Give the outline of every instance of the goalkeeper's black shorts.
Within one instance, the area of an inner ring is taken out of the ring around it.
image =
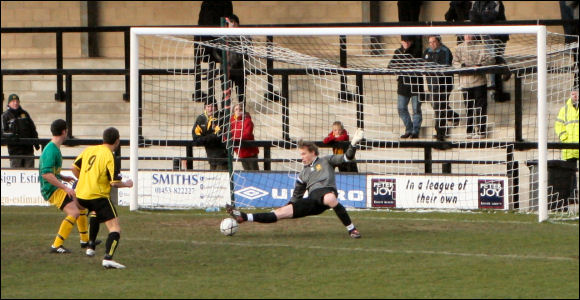
[[[101,223],[105,222],[112,219],[117,218],[117,212],[113,204],[110,199],[106,198],[100,198],[88,200],[77,198],[80,205],[88,209],[89,212],[94,211],[96,214],[97,220]]]
[[[310,193],[308,198],[302,198],[292,203],[293,207],[293,218],[299,218],[307,216],[318,215],[331,208],[323,203],[324,196],[329,193],[334,193],[336,197],[338,195],[336,189],[328,187],[324,188],[317,189]]]

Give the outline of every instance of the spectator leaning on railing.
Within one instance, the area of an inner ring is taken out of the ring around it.
[[[211,102],[207,102],[204,108],[204,112],[198,116],[192,129],[192,133],[193,141],[198,145],[204,145],[210,165],[210,170],[226,170],[228,169],[226,145],[222,142],[221,137],[222,129],[220,125],[223,123],[223,111],[217,111],[217,105]]]

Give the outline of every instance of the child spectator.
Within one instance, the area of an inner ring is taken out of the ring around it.
[[[338,147],[340,146],[335,144],[338,142],[349,141],[349,136],[347,130],[345,130],[343,124],[339,121],[335,121],[332,126],[332,130],[329,134],[323,141],[324,144],[333,144],[333,155],[341,154],[345,154],[345,149],[349,146],[342,147]],[[339,165],[339,172],[358,172],[358,170],[356,162],[347,162]]]

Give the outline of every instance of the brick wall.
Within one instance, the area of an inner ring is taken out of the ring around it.
[[[233,1],[234,13],[239,16],[242,24],[326,23],[335,22],[362,22],[363,2],[358,1]],[[201,1],[99,1],[99,23],[103,26],[116,26],[139,25],[153,26],[160,25],[193,25],[197,23]],[[1,27],[9,27],[81,26],[81,1],[2,1]],[[55,57],[55,34],[2,34],[2,58],[20,58]],[[508,20],[539,19],[560,19],[559,1],[504,1]],[[107,57],[123,57],[123,33],[105,33],[99,35],[100,55]],[[448,1],[424,1],[420,21],[442,21],[449,6]],[[81,33],[70,33],[63,36],[65,44],[64,51],[65,57],[81,57]],[[398,21],[397,12],[397,5],[395,1],[383,1],[381,5],[381,21],[394,22]],[[549,31],[563,33],[562,26],[548,27]]]
[[[80,1],[1,1],[1,27],[48,27],[71,26],[81,26],[80,11]],[[2,58],[26,58],[55,57],[56,53],[56,38],[54,33],[29,33],[25,34],[2,34],[1,43],[1,47]],[[63,34],[63,41],[66,46],[63,53],[65,57],[80,57],[80,33]]]

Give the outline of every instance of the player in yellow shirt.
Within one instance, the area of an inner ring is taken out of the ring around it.
[[[66,121],[59,119],[54,121],[51,125],[52,140],[44,148],[40,157],[39,164],[39,180],[41,189],[41,193],[44,199],[64,212],[67,216],[61,223],[58,233],[50,249],[51,253],[65,254],[72,252],[63,246],[64,242],[69,235],[76,221],[81,237],[81,247],[86,246],[88,240],[87,227],[86,210],[78,205],[74,190],[67,186],[61,181],[70,182],[74,181],[73,177],[61,175],[62,161],[62,155],[59,147],[66,141],[67,133],[67,126]]]
[[[121,230],[116,209],[110,199],[110,194],[111,186],[120,188],[133,186],[132,179],[122,182],[115,164],[113,152],[120,144],[120,139],[119,132],[115,127],[110,127],[105,130],[103,134],[103,144],[86,148],[74,161],[72,170],[74,175],[78,178],[75,191],[79,204],[96,213],[96,217],[99,223],[105,223],[108,229],[109,233],[106,243],[106,249],[102,265],[106,268],[113,268],[122,269],[126,267],[112,259],[119,242]],[[93,256],[95,252],[95,240],[96,236],[89,236],[89,244],[86,251],[88,256]]]

